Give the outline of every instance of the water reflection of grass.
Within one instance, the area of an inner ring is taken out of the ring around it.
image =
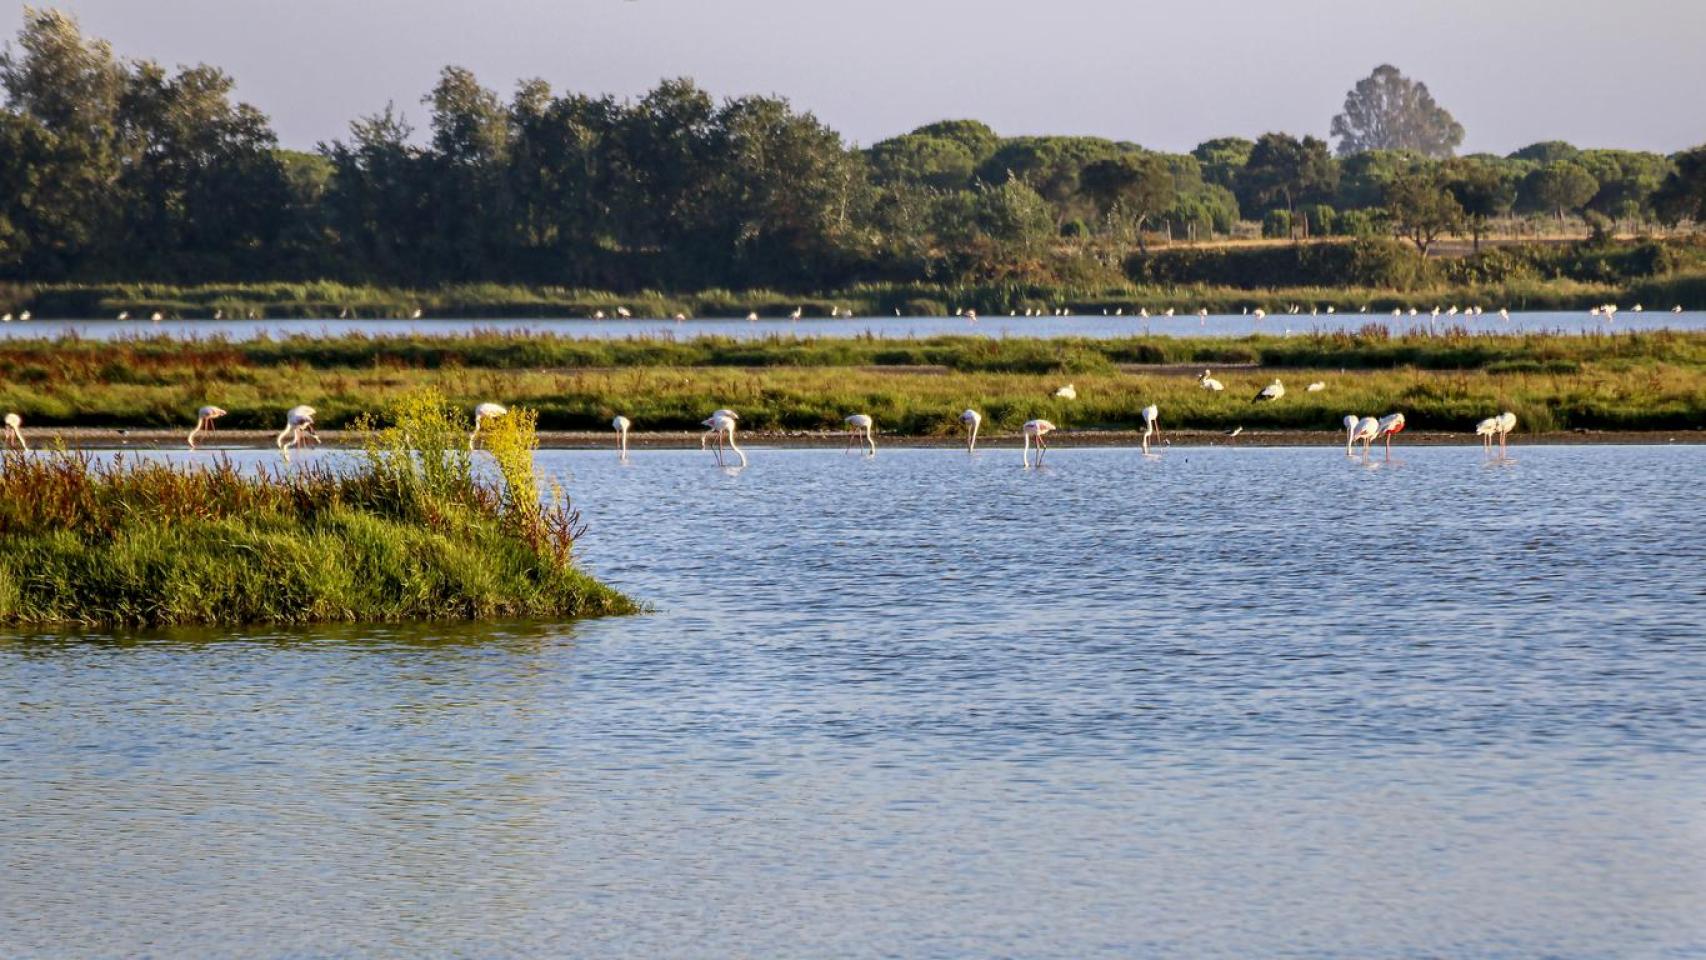
[[[0,343],[0,408],[19,411],[30,426],[187,426],[195,407],[211,401],[230,411],[222,427],[276,428],[285,399],[317,406],[321,426],[347,426],[366,410],[428,385],[464,407],[485,399],[529,406],[549,429],[606,429],[613,414],[624,413],[639,430],[691,429],[717,406],[734,406],[748,429],[835,428],[850,411],[870,413],[885,432],[928,436],[954,433],[959,411],[971,405],[985,412],[987,428],[1009,430],[1036,416],[1070,427],[1134,427],[1148,402],[1162,406],[1166,427],[1331,429],[1345,413],[1404,410],[1413,427],[1462,430],[1495,411],[1514,410],[1522,429],[1681,429],[1706,422],[1706,334],[1662,331],[1599,335],[1392,334],[1375,325],[1359,333],[1227,338],[1142,337],[1116,340],[943,337],[916,340],[776,338],[749,343],[727,339],[583,341],[542,335],[480,334],[454,338],[353,336],[248,342],[146,340],[112,343],[67,340]],[[1290,389],[1283,403],[1253,407],[1248,398],[1277,375]],[[1219,395],[1201,390],[1192,375],[1208,366],[1228,389]],[[1055,400],[1054,389],[1068,379],[1079,387],[1077,401]],[[1313,395],[1302,388],[1318,379],[1328,387]]]
[[[16,624],[126,624],[141,625],[552,618],[632,612],[635,604],[579,571],[571,559],[578,518],[560,493],[542,501],[532,467],[533,424],[522,410],[489,424],[481,433],[497,462],[499,478],[483,479],[474,472],[461,419],[431,394],[411,394],[394,403],[390,424],[374,431],[356,468],[336,471],[304,465],[252,474],[224,461],[190,467],[61,453],[42,456],[7,455],[0,473],[0,621]]]

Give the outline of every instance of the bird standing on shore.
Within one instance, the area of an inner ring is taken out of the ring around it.
[[[469,449],[474,450],[477,436],[486,420],[505,416],[508,412],[506,407],[496,403],[486,402],[478,405],[474,412],[474,429],[469,436]]]
[[[1024,465],[1030,468],[1029,450],[1031,443],[1035,441],[1039,452],[1035,464],[1040,467],[1047,448],[1045,437],[1050,432],[1057,428],[1049,421],[1041,419],[1034,419],[1023,424],[1022,429],[1025,444],[1022,455],[1024,459]]]
[[[616,431],[620,459],[625,460],[627,456],[628,444],[628,434],[631,424],[630,420],[626,416],[616,415],[611,422],[612,428]]]
[[[968,453],[975,452],[975,445],[982,418],[980,414],[975,410],[967,408],[960,416],[959,420],[967,428],[967,447]]]
[[[861,414],[854,414],[843,419],[847,427],[847,451],[850,452],[853,444],[862,431],[865,441],[868,446],[868,455],[874,456],[876,449],[873,435],[874,421],[869,415]]]
[[[1277,378],[1252,397],[1252,403],[1273,402],[1282,398],[1285,394],[1285,389],[1280,380]]]
[[[1158,405],[1151,404],[1143,408],[1141,413],[1145,426],[1141,441],[1142,452],[1147,455],[1149,450],[1151,435],[1160,440],[1160,430],[1158,424]]]
[[[17,449],[27,452],[28,446],[21,432],[21,425],[22,421],[20,415],[14,412],[9,412],[4,417],[6,449],[11,449],[15,445]]]
[[[215,428],[214,424],[215,420],[226,415],[227,411],[216,406],[209,405],[200,407],[197,414],[198,419],[196,425],[188,435],[188,445],[191,450],[197,449],[197,436],[204,432],[212,432]]]

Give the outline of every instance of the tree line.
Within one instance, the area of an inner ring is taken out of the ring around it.
[[[0,279],[180,282],[326,278],[361,284],[528,283],[611,289],[828,288],[869,281],[1045,281],[1093,279],[1122,271],[1127,254],[1161,236],[1205,240],[1259,221],[1266,235],[1402,235],[1424,252],[1444,233],[1480,233],[1496,218],[1587,217],[1592,224],[1699,221],[1706,213],[1706,146],[1673,156],[1541,142],[1508,155],[1451,156],[1464,132],[1421,86],[1385,65],[1353,89],[1331,128],[1340,145],[1284,133],[1210,139],[1186,154],[1148,150],[1134,143],[1079,136],[1003,137],[977,120],[940,121],[861,149],[781,97],[715,98],[687,79],[667,80],[636,100],[553,91],[543,80],[524,81],[505,99],[464,69],[447,66],[422,102],[428,119],[420,136],[393,106],[352,123],[348,136],[309,152],[281,149],[265,115],[233,98],[231,77],[206,64],[169,70],[152,61],[124,59],[62,12],[26,8],[23,30],[0,59]]]

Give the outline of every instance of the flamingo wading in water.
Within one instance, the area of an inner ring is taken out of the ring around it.
[[[1026,467],[1030,467],[1029,451],[1033,439],[1038,447],[1037,467],[1041,465],[1043,456],[1047,449],[1045,437],[1050,432],[1057,428],[1049,421],[1041,419],[1034,419],[1023,424],[1022,430],[1025,444],[1023,452],[1024,463]]]
[[[1390,459],[1392,437],[1405,429],[1405,414],[1398,412],[1381,418],[1377,423],[1377,439],[1384,439],[1386,448],[1387,458]]]
[[[611,422],[612,428],[616,431],[619,454],[620,459],[626,459],[628,446],[628,433],[631,426],[630,420],[626,416],[616,415]]]
[[[868,455],[874,456],[876,449],[873,435],[874,421],[869,415],[861,414],[853,414],[844,419],[847,429],[848,444],[846,449],[850,452],[853,444],[862,430],[868,449]]]
[[[967,445],[968,453],[975,452],[975,445],[982,417],[976,410],[967,409],[960,415],[959,420],[967,428]]]
[[[712,425],[713,421],[720,417],[726,418],[732,421],[739,421],[739,416],[735,411],[725,408],[718,408],[709,418],[701,423],[708,428],[701,436],[701,450],[706,449],[707,442],[716,432]]]
[[[317,440],[317,434],[314,429],[315,408],[307,405],[298,405],[287,411],[285,426],[275,438],[275,442],[288,464],[291,447],[304,447],[309,439]]]
[[[188,435],[188,445],[191,450],[197,449],[197,441],[198,435],[204,432],[212,432],[215,427],[214,420],[227,415],[227,411],[216,406],[209,405],[199,408],[197,415],[198,419],[196,425]]]
[[[1143,408],[1141,412],[1145,427],[1141,442],[1143,454],[1148,454],[1152,435],[1159,441],[1161,433],[1158,425],[1158,405],[1151,404]]]
[[[476,439],[485,421],[505,416],[508,412],[504,406],[491,402],[480,403],[475,409],[474,414],[475,426],[469,437],[469,450],[475,449]]]
[[[719,466],[724,464],[723,448],[725,441],[730,449],[739,457],[741,467],[747,466],[747,459],[744,453],[738,446],[735,439],[737,418],[719,413],[703,422],[716,441],[715,454]]]

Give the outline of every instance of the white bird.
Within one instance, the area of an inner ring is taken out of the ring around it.
[[[1498,314],[1502,321],[1509,321],[1510,316],[1508,308],[1501,308]]]
[[[750,322],[756,322],[759,318],[758,312],[749,312],[746,319]]]
[[[1505,455],[1507,448],[1507,437],[1516,428],[1517,418],[1513,412],[1507,411],[1498,416],[1498,434],[1501,456]]]
[[[1403,314],[1402,308],[1394,308],[1392,312],[1392,317],[1401,317]]]
[[[152,323],[160,323],[164,318],[162,312],[156,311],[151,314],[150,319]]]
[[[288,462],[290,448],[305,446],[306,438],[318,440],[314,428],[315,408],[305,405],[298,405],[287,411],[285,426],[275,438],[275,443]]]
[[[1414,307],[1410,307],[1408,313],[1409,316],[1414,317],[1418,316],[1418,308]]]
[[[1671,313],[1675,314],[1679,314],[1683,312],[1683,309],[1681,305],[1673,306]]]
[[[1326,309],[1326,313],[1329,315],[1334,315],[1337,309],[1333,306],[1329,305]]]
[[[1144,308],[1140,308],[1139,314],[1140,318],[1145,319],[1149,319],[1149,314],[1146,307]]]
[[[1356,414],[1348,414],[1343,417],[1342,422],[1346,430],[1347,436],[1345,451],[1347,456],[1352,456],[1352,446],[1360,419]]]
[[[504,406],[491,402],[483,402],[476,407],[474,413],[474,428],[469,437],[469,449],[474,450],[477,436],[481,429],[484,421],[505,416],[508,412]]]
[[[1175,313],[1175,309],[1170,307],[1165,310],[1165,315],[1168,319],[1174,317]]]
[[[1239,425],[1225,432],[1225,436],[1229,438],[1235,438],[1243,433],[1243,427]]]
[[[1041,419],[1034,419],[1024,423],[1022,427],[1025,446],[1022,454],[1026,467],[1031,466],[1028,450],[1034,439],[1039,451],[1036,464],[1039,467],[1047,447],[1045,436],[1057,428],[1049,421]]]
[[[975,452],[975,445],[982,417],[977,411],[969,408],[961,413],[958,420],[967,428],[967,445],[968,453]]]
[[[24,310],[19,316],[19,320],[26,322],[32,320],[32,313],[28,310]]]
[[[1255,320],[1259,321],[1265,318],[1266,314],[1265,310],[1258,308],[1251,313]]]
[[[27,444],[21,432],[21,425],[22,421],[20,415],[14,412],[9,412],[4,416],[6,448],[11,449],[15,443],[17,449],[25,451],[29,450]]]
[[[1590,316],[1597,317],[1601,316],[1601,308],[1598,306],[1594,306],[1589,309]]]
[[[738,446],[735,439],[737,418],[720,412],[703,422],[717,442],[715,452],[718,465],[724,465],[723,447],[725,442],[728,446],[739,458],[741,467],[747,466],[747,459],[744,453]]]
[[[188,445],[191,450],[197,449],[197,438],[201,433],[213,431],[215,427],[214,420],[227,415],[227,411],[216,406],[209,405],[200,407],[197,413],[198,420],[195,426],[188,435]]]
[[[631,319],[631,313],[626,307],[618,306],[615,311],[618,318],[623,319]]]
[[[739,421],[739,415],[733,410],[726,408],[719,408],[706,420],[702,423],[710,429],[713,420],[720,418],[726,418],[732,421]],[[707,430],[701,437],[701,450],[705,449],[709,438],[713,436],[715,428]]]
[[[9,323],[13,321],[13,313],[7,312],[0,315],[0,322]]]
[[[1220,381],[1211,377],[1211,370],[1205,369],[1198,379],[1201,388],[1209,391],[1218,392],[1224,390],[1224,384]]]
[[[422,318],[423,314],[423,310],[420,308],[415,308],[412,312],[410,318],[417,320]]]
[[[628,445],[628,438],[631,422],[626,416],[616,415],[611,422],[611,426],[617,432],[619,457],[626,460]]]
[[[975,324],[978,318],[978,315],[975,309],[967,311],[965,315],[969,322]]]
[[[869,448],[868,454],[874,456],[876,449],[873,435],[874,421],[869,415],[861,414],[854,414],[843,419],[847,429],[848,442],[847,449],[850,453],[852,445],[862,430],[865,441]]]
[[[1326,386],[1325,382],[1317,381],[1311,383],[1306,386],[1306,392],[1319,392],[1324,390]]]
[[[1384,438],[1388,460],[1390,457],[1391,443],[1392,437],[1405,429],[1405,416],[1402,412],[1390,414],[1381,418],[1377,423],[1377,439]]]
[[[1636,303],[1631,307],[1632,312],[1639,313],[1644,312],[1644,308],[1642,304]]]
[[[1055,397],[1074,401],[1077,397],[1077,392],[1074,385],[1070,383],[1057,389],[1054,394]]]
[[[1265,387],[1252,399],[1252,403],[1277,401],[1285,395],[1285,388],[1278,378]]]
[[[1376,438],[1380,429],[1380,421],[1373,417],[1362,417],[1351,430],[1351,442],[1362,442],[1364,457],[1368,452],[1369,448]],[[1349,454],[1349,442],[1346,449]]]
[[[793,321],[797,321],[801,319],[803,312],[803,307],[797,307],[790,315],[790,319]]]
[[[595,310],[592,316],[592,319],[597,320],[605,320],[605,313],[601,310]]]
[[[685,313],[681,312],[677,312],[673,318],[676,322],[683,322],[687,319]]]
[[[1158,405],[1151,404],[1143,408],[1141,412],[1145,427],[1141,442],[1142,450],[1146,455],[1149,451],[1150,441],[1152,434],[1158,441],[1160,437],[1160,430],[1158,424]]]

